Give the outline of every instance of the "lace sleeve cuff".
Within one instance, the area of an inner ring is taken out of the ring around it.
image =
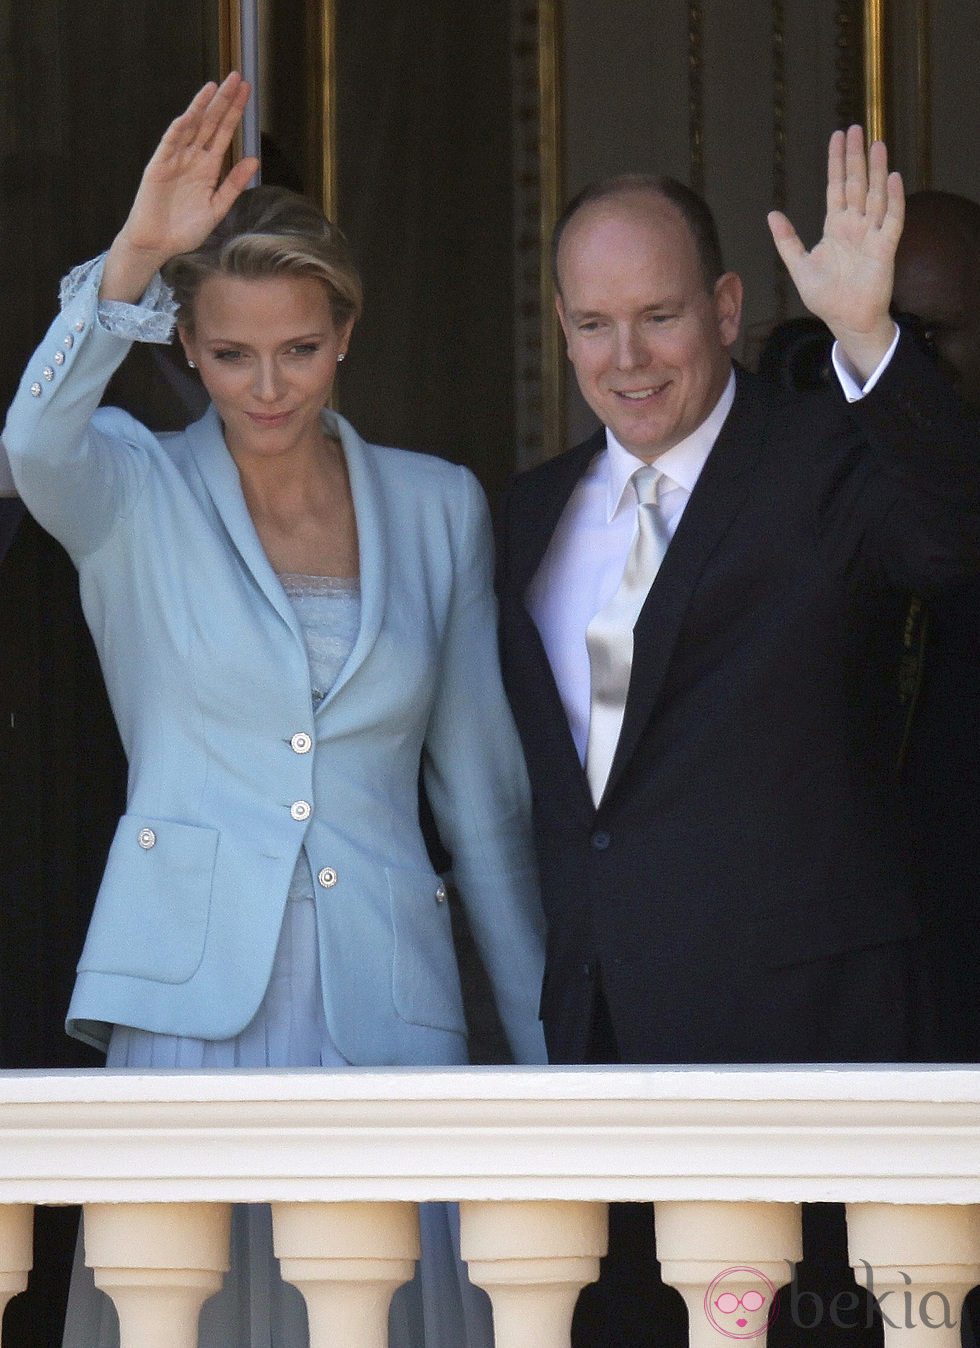
[[[117,301],[101,301],[96,305],[99,325],[114,335],[129,341],[164,343],[169,341],[173,331],[177,309],[172,290],[157,273],[153,278],[137,306]],[[61,281],[60,302],[63,311],[85,292],[91,290],[94,298],[102,275],[105,258],[104,254],[76,267]]]

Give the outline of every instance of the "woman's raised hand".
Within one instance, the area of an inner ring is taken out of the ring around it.
[[[240,160],[221,180],[223,161],[248,100],[251,86],[235,71],[218,86],[211,82],[202,87],[185,112],[171,123],[145,169],[130,214],[108,253],[99,296],[134,303],[142,294],[153,275],[168,258],[197,247],[219,223],[258,168],[258,161],[251,157]]]

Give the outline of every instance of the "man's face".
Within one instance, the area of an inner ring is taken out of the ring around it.
[[[912,314],[919,319],[937,351],[942,367],[968,403],[980,410],[980,258],[960,232],[928,219],[924,209],[910,214],[896,255],[893,306],[895,312]]]
[[[729,348],[738,335],[742,284],[732,272],[720,278],[711,293],[706,289],[692,235],[679,210],[665,198],[634,192],[583,206],[567,225],[558,254],[560,293],[557,304],[570,358],[585,400],[626,449],[648,463],[684,439],[707,418],[724,389],[731,369]]]

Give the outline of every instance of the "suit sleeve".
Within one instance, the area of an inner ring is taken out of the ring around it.
[[[0,439],[0,498],[6,498],[15,497],[17,494],[7,452],[4,443]]]
[[[138,421],[115,408],[98,408],[107,383],[143,326],[154,341],[170,319],[152,307],[98,305],[99,260],[76,272],[77,284],[63,291],[64,306],[30,360],[8,413],[3,438],[14,486],[33,515],[76,559],[95,550],[106,538],[119,514],[132,509],[149,465],[146,452],[156,441]],[[120,321],[120,309],[133,314],[131,322]]]
[[[462,488],[458,530],[454,530],[454,587],[441,653],[439,683],[425,742],[424,781],[440,836],[452,855],[454,874],[480,954],[492,984],[500,1016],[516,1061],[528,1063],[547,1061],[538,1011],[544,958],[544,929],[530,829],[530,792],[523,757],[500,676],[492,582],[492,546],[488,510],[481,489],[467,469],[459,469]]]
[[[980,419],[957,395],[941,372],[907,335],[903,335],[889,364],[869,394],[849,406],[849,415],[860,428],[870,448],[870,462],[879,496],[867,541],[874,562],[891,580],[926,593],[980,573]]]

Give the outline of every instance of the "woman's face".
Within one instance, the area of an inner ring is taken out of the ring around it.
[[[318,451],[323,442],[320,413],[330,396],[339,356],[346,352],[353,320],[340,330],[334,325],[326,286],[315,278],[285,275],[253,279],[215,273],[201,284],[194,304],[194,331],[179,330],[186,356],[196,364],[204,384],[222,420],[228,449],[239,464],[252,455],[268,458]]]

